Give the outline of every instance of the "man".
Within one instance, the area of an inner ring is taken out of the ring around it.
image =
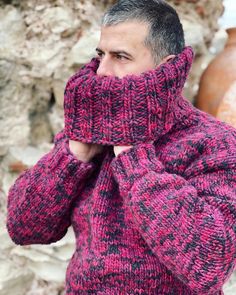
[[[10,236],[16,244],[51,243],[62,238],[71,224],[75,231],[76,249],[67,270],[66,281],[66,294],[107,294],[111,295],[142,294],[160,295],[181,294],[223,294],[222,287],[235,267],[236,252],[236,133],[234,129],[195,109],[181,94],[193,57],[191,48],[185,47],[182,27],[175,10],[162,0],[120,0],[104,15],[100,41],[96,50],[99,55],[68,80],[65,91],[65,129],[56,136],[54,149],[46,155],[33,167],[20,176],[9,192],[7,225]]]

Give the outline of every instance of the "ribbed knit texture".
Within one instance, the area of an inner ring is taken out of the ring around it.
[[[184,85],[187,75],[192,63],[193,53],[190,47],[186,47],[182,53],[178,55],[171,62],[165,63],[156,69],[144,73],[139,76],[129,75],[121,79],[114,77],[109,77],[101,78],[95,74],[99,64],[98,60],[94,59],[80,71],[70,78],[66,86],[64,103],[65,113],[65,131],[69,138],[85,142],[90,142],[102,144],[118,145],[143,143],[152,141],[169,128],[174,123],[165,121],[165,116],[168,111],[170,105],[177,102],[176,100],[180,94]],[[162,125],[166,122],[166,126]]]
[[[15,243],[25,245],[33,243],[50,243],[58,240],[66,233],[68,226],[72,225],[75,233],[76,249],[68,267],[66,278],[66,295],[73,295],[141,295],[216,295],[223,294],[222,287],[235,266],[236,252],[236,130],[197,110],[180,95],[189,67],[188,49],[187,49],[171,63],[143,75],[147,83],[154,80],[153,76],[156,72],[163,85],[152,83],[144,96],[144,106],[140,110],[145,111],[150,97],[156,98],[161,116],[152,120],[147,116],[148,127],[141,132],[136,132],[134,121],[117,123],[120,132],[113,131],[116,121],[106,125],[107,130],[98,122],[98,130],[94,131],[97,114],[90,117],[90,111],[94,112],[93,105],[89,100],[88,110],[84,107],[84,117],[77,118],[77,114],[81,116],[77,103],[78,93],[72,78],[67,86],[66,97],[66,130],[57,135],[54,149],[46,155],[32,168],[23,173],[9,191],[7,227],[10,235]],[[68,136],[85,141],[88,134],[88,141],[108,143],[116,142],[116,135],[119,143],[136,142],[135,146],[115,157],[111,146],[106,146],[102,154],[94,158],[91,163],[81,163],[68,150]],[[106,124],[113,118],[120,118],[112,112],[112,103],[100,108],[103,115],[107,109]],[[127,105],[130,114],[136,118],[137,110],[135,104]],[[138,78],[130,77],[118,80],[122,83],[129,81],[135,84]],[[122,117],[126,108],[122,103],[121,111]],[[148,112],[152,114],[152,107],[148,107]],[[146,142],[155,139],[151,144]]]

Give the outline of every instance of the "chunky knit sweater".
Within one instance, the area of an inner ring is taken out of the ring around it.
[[[160,295],[223,294],[222,287],[234,269],[236,261],[236,130],[196,109],[180,95],[192,60],[192,51],[187,47],[183,52],[170,62],[137,77],[129,76],[122,79],[114,78],[100,78],[96,76],[96,61],[93,61],[70,79],[65,90],[65,129],[56,136],[54,148],[33,167],[23,173],[9,191],[7,225],[10,236],[16,244],[25,245],[37,243],[44,244],[55,242],[62,238],[71,224],[73,228],[76,240],[76,249],[67,269],[66,280],[66,294],[131,295]],[[106,144],[103,153],[97,156],[89,163],[84,163],[77,160],[68,148],[68,138],[89,142]],[[115,157],[112,145],[133,144],[132,148]],[[126,92],[130,93],[124,98]]]

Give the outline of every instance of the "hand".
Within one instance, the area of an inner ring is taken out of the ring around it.
[[[78,160],[86,163],[90,162],[93,157],[98,154],[102,152],[103,148],[103,146],[102,145],[94,144],[90,144],[69,140],[69,147],[71,151],[76,157]]]
[[[114,152],[116,157],[122,152],[131,148],[133,147],[131,146],[114,146]]]

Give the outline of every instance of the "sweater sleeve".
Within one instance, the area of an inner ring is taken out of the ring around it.
[[[36,165],[22,173],[9,190],[8,201],[7,228],[10,236],[15,243],[20,245],[37,244],[46,244],[58,241],[65,235],[70,224],[70,214],[72,203],[79,195],[87,178],[93,170],[93,163],[84,163],[77,160],[69,150],[68,141],[62,131],[56,136],[54,148],[37,162]]]
[[[129,207],[137,228],[152,251],[169,270],[193,291],[199,294],[216,294],[217,290],[220,290],[234,269],[236,262],[236,173],[235,157],[229,164],[225,159],[220,167],[206,171],[187,179],[175,174],[167,173],[155,153],[155,148],[150,144],[135,147],[123,152],[113,160],[112,167],[125,203]]]

